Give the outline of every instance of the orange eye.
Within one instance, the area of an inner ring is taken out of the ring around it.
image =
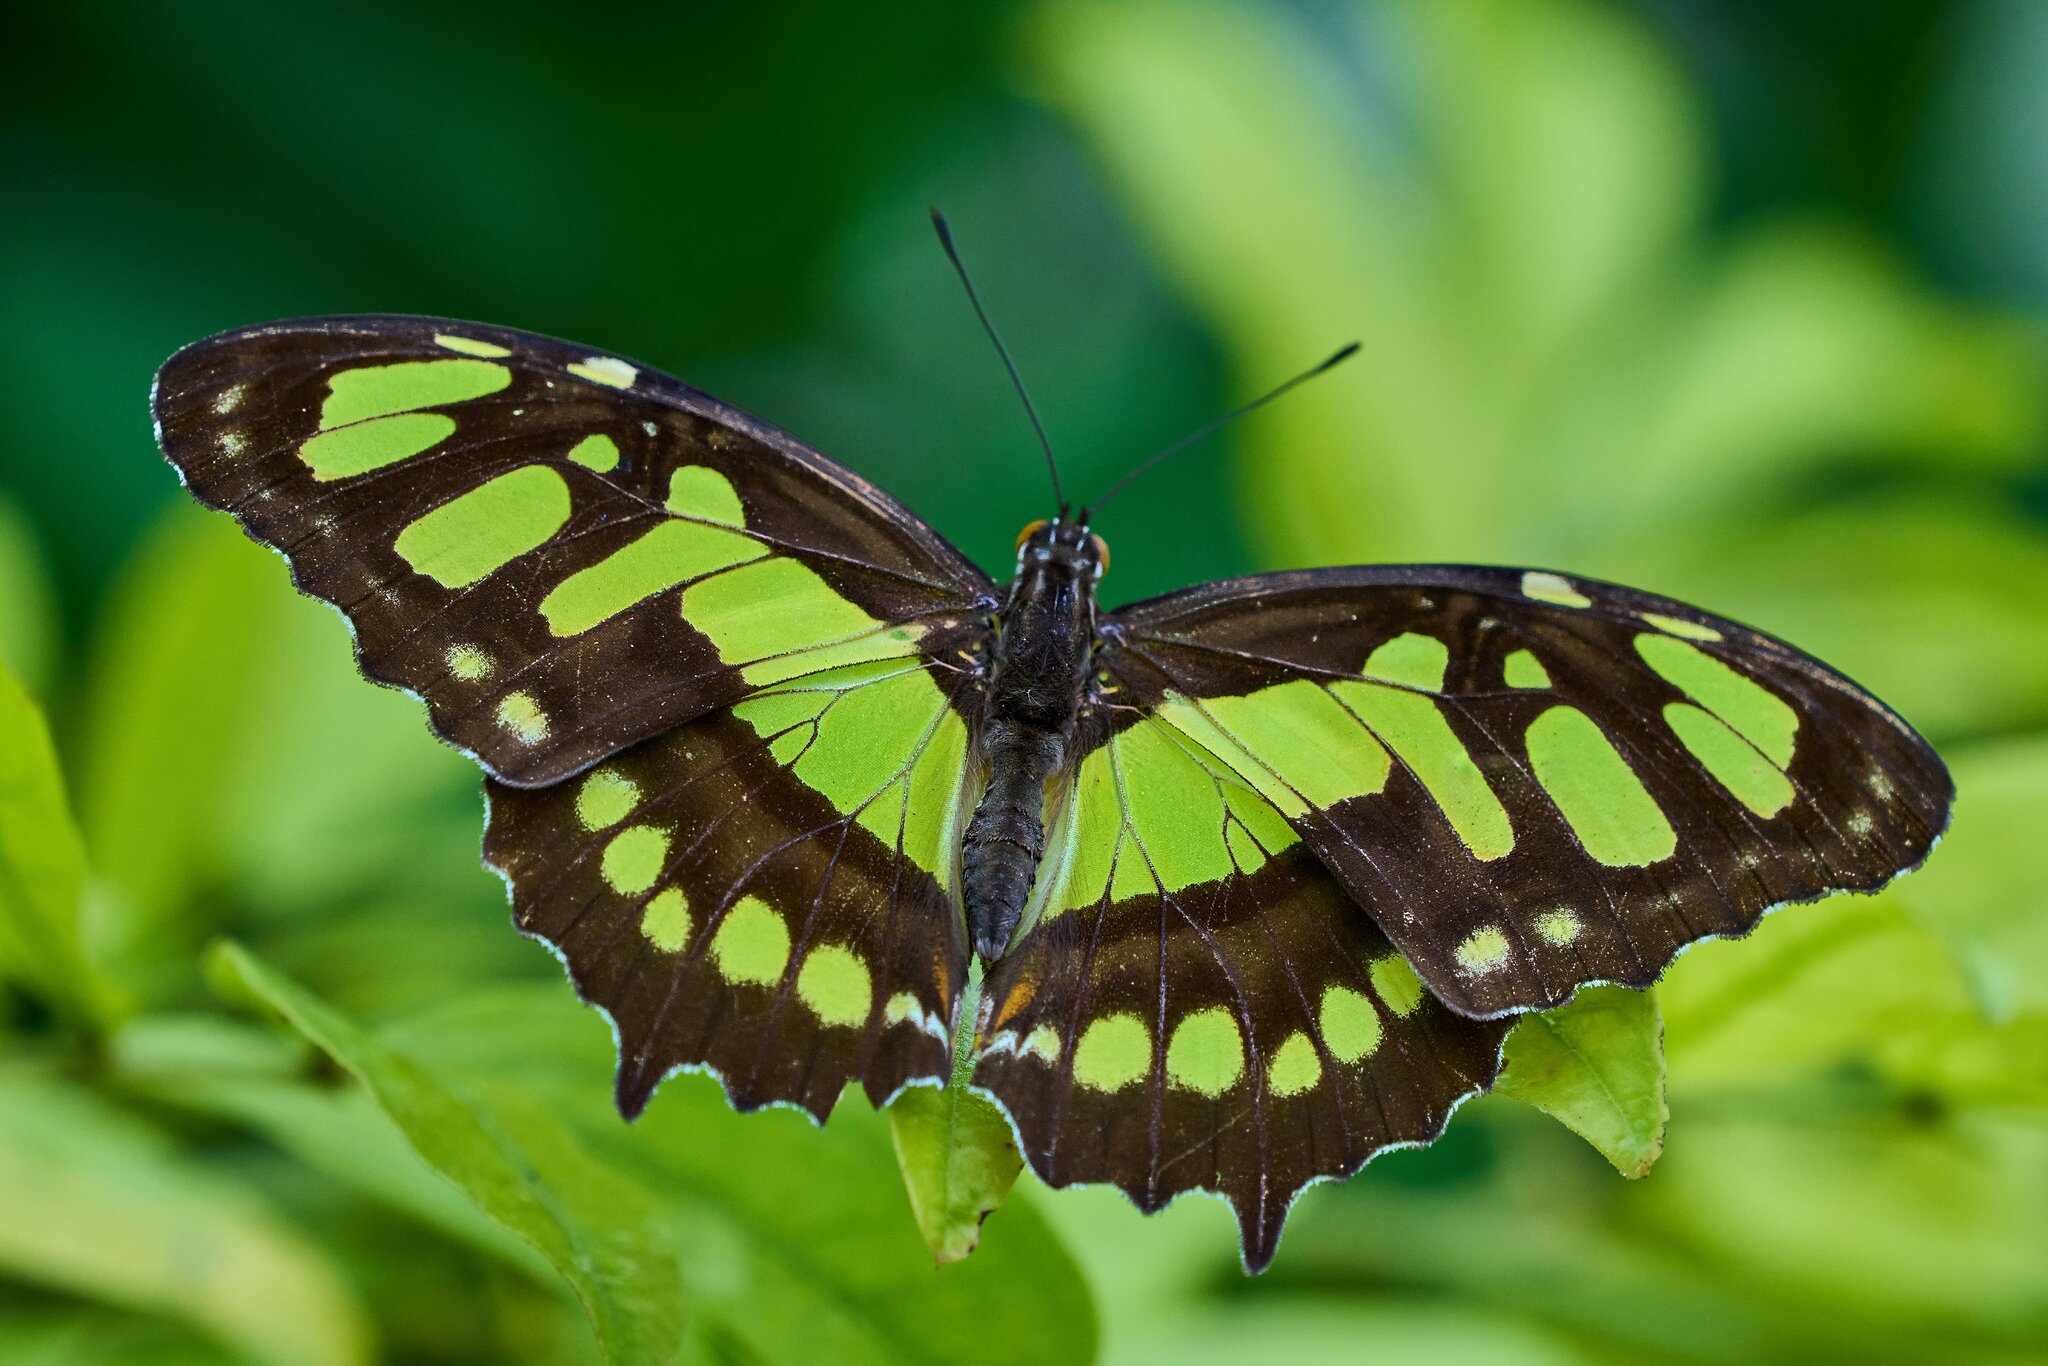
[[[1108,571],[1110,560],[1110,553],[1106,543],[1100,536],[1091,533],[1091,539],[1097,559],[1097,566],[1096,577],[1099,578]]]
[[[1040,530],[1050,524],[1044,519],[1040,519],[1027,524],[1018,535],[1016,548],[1021,550],[1027,540]]]

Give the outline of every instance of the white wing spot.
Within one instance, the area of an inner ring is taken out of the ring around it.
[[[614,357],[600,356],[591,356],[580,362],[570,364],[567,368],[569,372],[585,379],[619,389],[629,389],[637,379],[638,372],[635,367]]]
[[[1569,908],[1558,908],[1538,916],[1535,925],[1538,935],[1548,943],[1557,947],[1565,947],[1574,942],[1582,932],[1583,924],[1577,913]]]
[[[659,433],[658,425],[652,421],[647,421],[642,424],[644,432],[650,437],[656,437]]]
[[[444,663],[450,674],[463,681],[472,682],[487,678],[494,670],[494,663],[487,653],[474,645],[458,644],[449,648],[444,654]]]
[[[509,348],[479,339],[452,334],[435,334],[434,341],[445,349],[471,356],[487,358],[502,358],[513,354]]]
[[[547,738],[551,728],[549,719],[533,697],[525,692],[514,692],[503,698],[497,709],[498,724],[521,742],[530,745],[539,743]]]
[[[1869,812],[1859,810],[1850,814],[1846,822],[1850,831],[1860,837],[1868,838],[1874,832],[1874,821]]]
[[[1453,956],[1459,967],[1468,973],[1485,974],[1504,966],[1510,957],[1510,944],[1502,930],[1497,926],[1489,925],[1473,932],[1456,949]]]
[[[898,992],[885,1003],[883,1014],[884,1022],[891,1025],[907,1023],[943,1042],[951,1043],[950,1035],[944,1022],[923,1009],[915,996],[908,992]]]
[[[1582,608],[1590,607],[1593,603],[1567,579],[1557,574],[1540,571],[1527,571],[1522,576],[1521,586],[1524,596],[1558,605]]]
[[[1037,1056],[1049,1063],[1057,1063],[1061,1051],[1059,1035],[1051,1024],[1039,1024],[1027,1036],[1019,1053],[1020,1057]]]
[[[246,385],[236,384],[218,394],[212,404],[212,410],[217,415],[225,416],[235,411],[246,395]]]
[[[242,434],[235,432],[226,432],[221,435],[218,441],[219,448],[224,455],[235,457],[243,453],[247,444],[246,439]]]
[[[1656,613],[1645,612],[1639,615],[1646,623],[1668,634],[1699,641],[1717,642],[1724,639],[1721,632],[1711,627],[1684,619]]]
[[[1895,796],[1896,790],[1889,777],[1883,770],[1874,768],[1867,774],[1867,784],[1870,791],[1882,801],[1889,801]]]

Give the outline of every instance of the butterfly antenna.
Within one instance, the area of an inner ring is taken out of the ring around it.
[[[1230,423],[1278,398],[1298,386],[1326,372],[1352,356],[1360,349],[1360,344],[1353,341],[1313,367],[1291,378],[1264,394],[1215,419],[1145,460],[1115,482],[1107,492],[1081,512],[1079,520],[1085,522],[1131,481],[1165,460],[1198,443]]]
[[[932,221],[944,251],[956,272],[987,335],[997,351],[1032,424],[1045,455],[1060,515],[1064,519],[1070,506],[1064,497],[1050,441],[1019,373],[985,309],[958,253],[947,221],[939,209],[933,207],[930,211]]]

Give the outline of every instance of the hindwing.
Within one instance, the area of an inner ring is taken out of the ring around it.
[[[1923,860],[1946,825],[1954,789],[1938,757],[1901,719],[1841,675],[1773,638],[1665,598],[1545,572],[1463,567],[1379,567],[1269,575],[1203,586],[1112,613],[1100,662],[1109,700],[1155,713],[1194,738],[1268,798],[1444,1002],[1471,1017],[1553,1006],[1590,981],[1648,986],[1684,946],[1706,936],[1745,934],[1769,908],[1842,890],[1873,890]]]
[[[719,1074],[736,1108],[793,1102],[823,1120],[848,1081],[860,1080],[877,1106],[908,1082],[948,1077],[952,1022],[968,965],[955,881],[955,846],[970,804],[966,729],[950,694],[968,675],[948,676],[915,660],[864,662],[775,686],[625,750],[574,781],[536,790],[490,782],[485,858],[507,878],[519,926],[557,949],[582,996],[608,1013],[619,1035],[618,1107],[636,1116],[664,1075],[698,1066]]]
[[[1015,1119],[1027,1159],[1048,1184],[1112,1182],[1148,1212],[1191,1188],[1222,1194],[1237,1212],[1247,1268],[1258,1271],[1271,1259],[1290,1202],[1310,1182],[1349,1174],[1381,1149],[1433,1140],[1459,1101],[1492,1083],[1508,1023],[1465,1019],[1441,1005],[1267,799],[1192,736],[1157,718],[1142,718],[1111,734],[1102,722],[1065,798],[1027,915],[1032,928],[989,972],[972,1082],[997,1097]]]
[[[880,490],[777,430],[675,380],[612,356],[510,329],[417,317],[334,317],[279,323],[223,334],[182,349],[159,372],[153,400],[162,446],[195,493],[288,557],[298,586],[348,615],[364,673],[422,697],[437,731],[507,784],[542,785],[761,687],[848,662],[929,653],[923,642],[991,609],[993,585],[949,544]]]

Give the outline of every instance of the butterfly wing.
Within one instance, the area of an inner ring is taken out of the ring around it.
[[[160,371],[152,399],[163,449],[201,501],[234,513],[251,535],[285,554],[298,586],[348,615],[364,673],[423,698],[436,731],[511,785],[544,785],[761,687],[853,661],[928,656],[932,642],[991,609],[993,585],[942,538],[876,487],[771,427],[676,381],[610,355],[510,329],[409,317],[337,317],[285,322],[223,334],[182,349]]]
[[[954,872],[957,836],[973,797],[966,780],[967,732],[953,693],[972,684],[913,660],[853,664],[773,686],[628,749],[574,781],[536,790],[490,782],[485,858],[507,878],[519,926],[557,949],[582,995],[613,1019],[620,1047],[617,1102],[627,1116],[637,1115],[660,1080],[675,1068],[705,1068],[719,1075],[737,1109],[789,1101],[824,1119],[848,1080],[861,1080],[878,1106],[909,1080],[943,1080],[949,1073],[951,1026],[968,965]]]
[[[1113,1182],[1149,1212],[1190,1188],[1221,1193],[1237,1211],[1247,1268],[1261,1270],[1271,1258],[1290,1202],[1310,1181],[1347,1175],[1381,1149],[1433,1140],[1459,1101],[1492,1083],[1508,1022],[1465,1019],[1440,1004],[1266,797],[1190,734],[1160,718],[1122,716],[1113,735],[1100,716],[1050,837],[1024,936],[990,971],[973,1078],[1013,1115],[1029,1162],[1048,1184]]]
[[[1773,638],[1665,598],[1546,572],[1467,567],[1384,567],[1277,574],[1213,584],[1122,609],[1109,618],[1103,663],[1111,701],[1156,711],[1219,756],[1285,813],[1292,827],[1447,1005],[1476,1018],[1557,1004],[1589,981],[1646,986],[1692,941],[1746,933],[1769,908],[1842,890],[1872,890],[1923,860],[1946,825],[1954,788],[1937,755],[1897,716],[1841,675]]]
[[[672,1068],[705,1067],[719,1074],[737,1106],[794,1102],[822,1119],[850,1079],[880,1102],[906,1081],[944,1079],[966,959],[953,876],[959,805],[972,797],[961,695],[979,675],[960,655],[985,637],[993,585],[943,539],[879,490],[791,438],[695,390],[618,358],[512,330],[435,319],[356,317],[287,322],[225,334],[180,351],[159,373],[154,402],[163,448],[196,494],[288,558],[297,585],[348,615],[364,673],[422,697],[437,731],[488,770],[486,857],[508,880],[519,925],[557,948],[583,996],[612,1016],[621,1044],[618,1103],[631,1116]]]

